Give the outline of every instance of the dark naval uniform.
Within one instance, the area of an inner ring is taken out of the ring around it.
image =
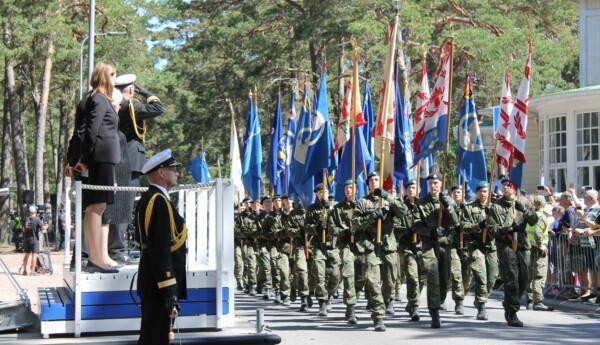
[[[142,310],[141,329],[138,344],[169,344],[168,336],[170,324],[170,306],[179,299],[186,299],[186,258],[187,250],[186,246],[187,232],[184,219],[178,214],[175,206],[163,192],[156,186],[150,185],[149,189],[142,195],[135,212],[136,235],[142,246],[137,285],[137,292],[141,299]]]

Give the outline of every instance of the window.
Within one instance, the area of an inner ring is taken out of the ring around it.
[[[539,139],[540,155],[539,166],[541,170],[541,175],[544,176],[545,174],[544,169],[545,149],[544,145],[545,137],[545,129],[544,124],[545,124],[544,120],[540,120],[539,123]]]
[[[549,129],[548,127],[549,143],[548,147],[549,153],[549,163],[566,163],[567,159],[566,120],[566,116],[559,116],[548,120]]]
[[[599,124],[599,112],[587,112],[577,114],[577,161],[588,161],[600,159]]]
[[[590,185],[590,167],[587,166],[577,167],[577,185],[578,187]]]
[[[550,169],[550,181],[551,185],[555,191],[560,192],[562,192],[566,190],[567,185],[566,180],[567,176],[567,172],[565,168],[560,168],[558,169]]]

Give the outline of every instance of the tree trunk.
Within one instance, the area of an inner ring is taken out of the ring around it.
[[[35,180],[34,178],[35,201],[38,205],[44,203],[44,173],[45,169],[44,158],[45,139],[46,127],[46,119],[48,100],[50,89],[50,84],[54,50],[54,45],[51,38],[48,43],[47,56],[44,65],[42,80],[42,87],[40,100],[36,118],[36,125],[37,131],[36,135],[35,156]]]
[[[0,188],[10,188],[13,176],[12,175],[13,167],[11,144],[10,114],[8,110],[8,105],[7,90],[5,87],[4,98],[3,116],[2,127],[2,147],[0,167]],[[10,193],[7,195],[0,195],[0,243],[5,244],[11,241],[10,211]]]
[[[60,137],[61,147],[58,151],[59,159],[58,157],[57,186],[63,187],[56,192],[60,194],[62,200],[64,200],[64,196],[71,188],[71,178],[64,178],[63,172],[63,168],[66,164],[66,150],[68,147],[70,136],[73,130],[75,113],[76,107],[70,106],[69,105],[76,101],[75,94],[75,89],[73,88],[69,92],[65,91],[65,94],[70,94],[72,102],[66,102],[63,100],[60,101]],[[63,181],[62,185],[58,182]]]
[[[18,200],[18,205],[20,210],[20,214],[24,216],[22,201],[22,192],[28,189],[29,184],[27,166],[27,159],[24,144],[24,136],[23,123],[21,117],[21,113],[16,110],[16,87],[14,67],[15,64],[13,59],[9,54],[5,58],[5,76],[6,98],[6,103],[10,117],[10,123],[12,134],[11,136],[17,186]],[[4,41],[5,45],[8,49],[12,49],[12,32],[9,24],[4,22]]]

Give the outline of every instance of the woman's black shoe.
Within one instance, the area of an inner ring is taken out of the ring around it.
[[[119,271],[118,269],[113,266],[109,266],[108,268],[104,268],[100,266],[93,263],[92,261],[88,260],[86,271],[90,273],[109,273],[107,274],[114,273],[118,273]]]

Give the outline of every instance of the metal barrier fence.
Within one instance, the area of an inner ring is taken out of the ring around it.
[[[590,288],[592,282],[588,282],[588,286],[582,286],[582,279],[581,275],[586,275],[591,272],[600,272],[600,236],[596,236],[584,237],[574,236],[569,240],[567,234],[561,234],[556,237],[550,237],[548,249],[549,249],[548,275],[547,284],[549,288],[558,288],[561,292],[570,289]]]

